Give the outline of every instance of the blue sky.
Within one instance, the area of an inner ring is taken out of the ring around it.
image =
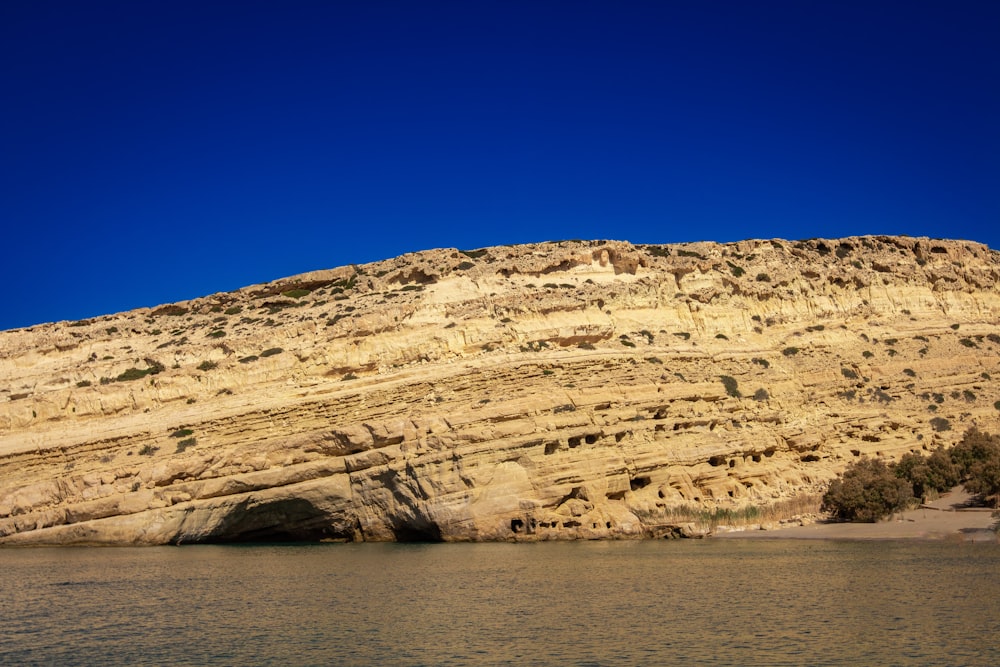
[[[1000,2],[628,1],[341,2],[4,0],[0,5],[0,208],[3,236],[0,275],[5,288],[0,329],[158,305],[321,268],[371,261],[427,248],[481,246],[574,238],[621,239],[644,243],[887,234],[973,239],[1000,249]]]

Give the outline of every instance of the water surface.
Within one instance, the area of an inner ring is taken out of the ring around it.
[[[342,544],[295,546],[209,546],[103,549],[76,548],[1,550],[3,601],[0,613],[0,664],[93,665],[97,664],[514,665],[725,665],[1000,665],[1000,546],[930,542],[844,542],[703,540],[513,544]]]

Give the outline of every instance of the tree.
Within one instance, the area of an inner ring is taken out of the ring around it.
[[[964,434],[962,440],[951,449],[951,457],[967,490],[972,493],[981,495],[995,506],[1000,498],[1000,437],[983,432],[973,427]]]
[[[939,447],[927,457],[912,453],[905,454],[892,468],[896,476],[911,483],[913,496],[926,500],[930,494],[946,491],[961,481],[956,467],[948,450]]]
[[[833,480],[823,498],[821,508],[841,520],[856,522],[874,522],[897,511],[904,509],[913,497],[911,484],[895,475],[892,469],[879,459],[864,458],[848,466],[841,478]]]

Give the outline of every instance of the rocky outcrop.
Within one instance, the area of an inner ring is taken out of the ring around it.
[[[648,246],[609,241],[549,243],[465,251],[432,250],[375,263],[321,271],[191,301],[86,320],[0,332],[0,544],[151,544],[289,539],[400,540],[526,540],[670,536],[703,517],[779,517],[813,506],[826,482],[858,456],[896,457],[954,442],[968,425],[995,431],[1000,413],[1000,254],[976,243],[893,237]]]

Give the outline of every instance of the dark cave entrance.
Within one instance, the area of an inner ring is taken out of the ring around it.
[[[258,504],[242,503],[232,511],[213,533],[197,542],[208,544],[260,543],[317,543],[323,541],[352,541],[356,538],[353,526],[338,522],[305,499],[290,498]]]

